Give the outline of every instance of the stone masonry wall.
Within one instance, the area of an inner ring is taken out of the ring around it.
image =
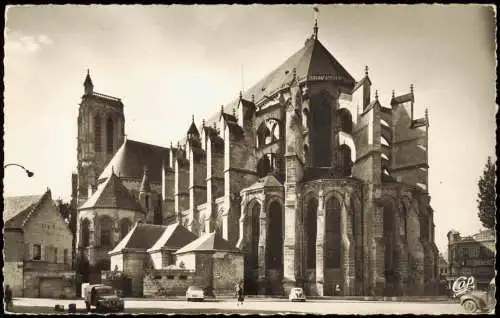
[[[152,271],[149,275],[145,275],[143,283],[143,291],[144,297],[184,296],[188,287],[193,285],[194,272],[193,270],[171,269],[172,270],[167,269],[163,270],[158,270]]]
[[[212,256],[213,262],[213,287],[215,295],[233,295],[235,283],[244,279],[244,261],[243,254],[236,254],[221,252],[220,253],[216,253]]]
[[[9,285],[13,293],[13,297],[23,297],[23,261],[5,261],[3,269],[4,281],[4,285]]]

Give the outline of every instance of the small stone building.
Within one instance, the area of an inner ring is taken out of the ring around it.
[[[217,232],[212,232],[201,236],[197,239],[179,250],[175,253],[177,257],[177,265],[183,263],[186,269],[194,270],[195,276],[193,280],[193,284],[200,287],[203,287],[208,294],[223,295],[229,295],[234,293],[234,287],[236,283],[243,282],[244,276],[244,260],[243,253],[238,249],[234,247]]]
[[[58,209],[52,199],[50,188],[43,195],[4,197],[4,209],[3,213],[4,229],[4,264],[3,273],[5,285],[10,285],[14,297],[40,297],[44,298],[75,297],[75,274],[71,271],[72,257],[72,234],[68,225],[60,214]]]
[[[176,264],[175,253],[177,250],[197,239],[197,236],[179,223],[175,223],[166,227],[165,231],[152,247],[147,250],[149,254],[154,269],[157,270],[164,269]]]
[[[150,263],[147,249],[153,246],[166,230],[167,226],[139,223],[138,221],[130,231],[108,254],[110,258],[110,269],[122,272],[127,276],[131,278],[132,284],[132,296],[142,296],[142,282],[145,269]]]

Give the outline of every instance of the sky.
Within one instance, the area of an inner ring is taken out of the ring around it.
[[[4,196],[42,194],[49,186],[53,197],[69,200],[71,189],[71,173],[76,170],[77,115],[86,73],[89,68],[95,91],[121,98],[125,106],[125,132],[128,138],[164,146],[175,143],[185,135],[194,113],[197,124],[237,97],[241,89],[248,88],[301,48],[312,33],[314,14],[312,5],[271,5],[231,6],[227,5],[165,6],[32,5],[6,7],[5,45],[4,163],[19,163],[36,173],[31,179],[18,167],[8,167],[4,172]],[[452,228],[469,235],[482,227],[477,217],[477,183],[489,155],[495,158],[496,71],[495,13],[493,8],[468,5],[319,5],[318,38],[355,79],[361,79],[368,64],[373,91],[378,90],[379,100],[388,107],[393,88],[397,95],[408,93],[410,84],[414,84],[416,117],[422,117],[427,107],[430,116],[429,165],[431,203],[435,211],[436,242],[441,252],[446,249],[446,233]]]

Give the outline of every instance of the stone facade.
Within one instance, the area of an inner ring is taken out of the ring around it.
[[[5,284],[10,284],[14,297],[59,297],[63,295],[67,297],[75,296],[75,275],[71,272],[72,256],[72,234],[68,226],[60,214],[58,209],[52,200],[50,190],[41,196],[4,198],[4,268],[3,272]],[[52,293],[45,293],[47,287],[51,287]]]
[[[338,284],[342,295],[420,295],[437,293],[439,281],[437,270],[438,252],[434,242],[434,225],[428,185],[428,152],[429,118],[426,110],[424,118],[415,117],[415,95],[412,86],[406,94],[393,95],[384,102],[371,89],[372,84],[367,69],[361,80],[356,81],[319,42],[316,27],[314,35],[306,40],[305,46],[269,75],[199,126],[193,120],[183,140],[175,148],[171,145],[161,161],[161,173],[148,172],[150,177],[162,180],[160,201],[163,215],[174,215],[181,224],[197,235],[216,231],[232,245],[244,250],[243,272],[246,294],[286,295],[293,286],[303,286],[308,295],[332,295]],[[127,168],[122,152],[118,151],[99,178],[108,177],[113,167],[122,167],[118,174],[122,179],[141,178],[138,172],[131,176],[134,167]],[[217,270],[211,267],[203,278],[210,286],[209,272],[213,275]],[[140,194],[142,186],[138,184],[129,190]],[[196,264],[202,260],[186,258]]]
[[[495,230],[484,230],[470,236],[462,237],[459,232],[453,230],[448,233],[448,279],[451,283],[460,276],[474,276],[478,289],[485,289],[488,285],[491,279],[495,277],[496,243],[496,234]]]

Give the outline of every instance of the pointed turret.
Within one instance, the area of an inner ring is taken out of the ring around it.
[[[144,172],[141,184],[140,191],[142,193],[147,193],[151,192],[151,189],[149,181],[149,175],[147,166],[144,167]]]
[[[87,74],[84,83],[84,89],[85,95],[91,95],[93,92],[93,86],[94,88],[89,72],[88,68],[87,70]]]
[[[192,122],[187,132],[187,134],[188,140],[198,138],[200,135],[198,130],[194,121],[194,115],[192,115]]]

